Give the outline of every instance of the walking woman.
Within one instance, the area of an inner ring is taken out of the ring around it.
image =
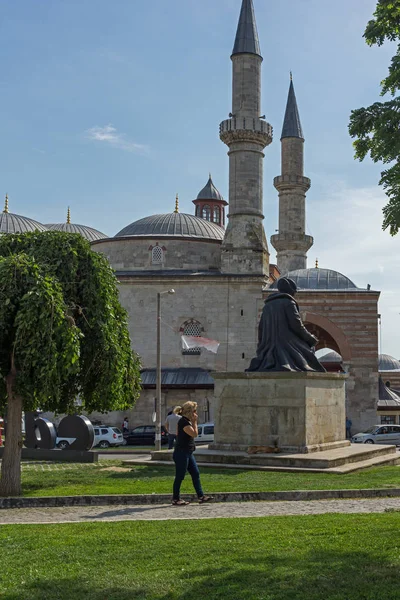
[[[200,474],[193,453],[195,449],[194,439],[198,434],[198,430],[197,423],[198,419],[197,410],[197,403],[188,401],[182,406],[179,413],[181,416],[177,426],[177,436],[175,448],[173,455],[176,469],[173,487],[173,499],[172,504],[175,506],[185,506],[190,503],[180,498],[180,488],[187,472],[191,475],[192,481],[200,503],[204,503],[213,500],[213,497],[204,495],[200,480]]]

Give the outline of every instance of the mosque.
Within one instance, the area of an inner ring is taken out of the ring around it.
[[[170,407],[190,399],[199,402],[199,413],[204,421],[213,419],[213,371],[244,371],[255,354],[258,322],[265,299],[272,293],[280,276],[287,275],[297,283],[299,290],[297,298],[306,327],[319,339],[318,349],[328,348],[336,354],[337,369],[348,372],[346,387],[347,412],[355,430],[361,431],[377,422],[379,391],[378,346],[378,291],[358,287],[348,277],[334,270],[307,266],[307,253],[313,244],[313,238],[306,234],[306,194],[312,182],[304,174],[304,137],[293,83],[291,79],[281,137],[281,172],[273,181],[279,197],[279,223],[277,232],[270,241],[277,254],[277,265],[270,263],[268,246],[263,225],[263,171],[264,149],[273,141],[273,130],[263,114],[261,104],[261,72],[262,58],[254,11],[253,0],[242,0],[239,22],[231,56],[233,76],[231,113],[219,125],[219,138],[227,146],[229,159],[229,201],[218,191],[211,176],[193,201],[195,214],[181,214],[178,199],[173,213],[146,216],[126,226],[110,239],[93,228],[72,224],[69,213],[65,224],[44,225],[9,212],[8,199],[0,219],[0,233],[52,229],[79,233],[91,242],[93,249],[106,255],[119,280],[121,302],[128,312],[132,345],[141,357],[143,391],[133,411],[108,415],[111,424],[120,424],[127,414],[132,426],[149,424],[154,409],[156,353],[156,311],[157,293],[162,292],[162,401],[165,414]],[[218,352],[213,354],[200,347],[184,349],[181,342],[182,334],[205,337],[220,342]],[[400,398],[395,423],[400,418]],[[335,361],[331,361],[329,370],[335,370]],[[400,377],[395,383],[400,390]]]

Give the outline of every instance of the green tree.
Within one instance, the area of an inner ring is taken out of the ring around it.
[[[104,412],[132,407],[140,392],[140,366],[138,356],[131,350],[126,313],[119,302],[116,278],[105,257],[91,250],[89,243],[79,235],[60,232],[34,233],[0,236],[0,412],[7,407],[7,434],[3,457],[0,485],[0,495],[7,496],[21,494],[21,479],[20,470],[22,439],[21,424],[23,412],[39,409],[67,413],[74,412],[74,404],[78,393],[83,403],[83,410]]]
[[[381,83],[381,97],[390,94],[392,98],[384,102],[377,102],[366,108],[361,108],[352,111],[350,119],[349,130],[351,137],[357,138],[354,143],[355,151],[355,157],[362,161],[369,152],[371,159],[375,162],[381,162],[388,166],[381,174],[380,185],[382,185],[389,199],[388,203],[383,209],[384,216],[383,229],[389,228],[391,235],[397,234],[400,226],[400,98],[398,94],[400,87],[400,44],[398,44],[396,54],[392,57],[388,75]],[[373,19],[368,22],[364,35],[367,44],[381,46],[385,41],[400,42],[400,0],[378,0]]]

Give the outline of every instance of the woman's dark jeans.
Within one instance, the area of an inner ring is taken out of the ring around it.
[[[196,461],[192,453],[184,450],[174,449],[173,458],[176,468],[176,472],[173,487],[173,500],[180,500],[180,488],[186,474],[187,470],[192,478],[193,485],[199,499],[204,496],[204,494],[201,486],[199,470],[197,466]]]

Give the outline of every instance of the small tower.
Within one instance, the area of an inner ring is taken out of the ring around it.
[[[233,69],[233,94],[232,111],[227,119],[220,124],[220,138],[229,148],[229,221],[222,246],[221,259],[221,270],[226,273],[268,276],[269,258],[267,243],[263,226],[263,168],[264,148],[272,142],[272,127],[264,119],[261,112],[261,66],[262,60],[254,12],[253,0],[243,0],[233,52],[231,57]]]
[[[271,237],[271,243],[277,253],[277,266],[282,274],[298,269],[303,269],[307,267],[307,252],[313,244],[313,238],[305,234],[305,226],[306,222],[305,209],[306,193],[310,187],[311,183],[310,179],[304,177],[304,138],[291,74],[289,91],[282,133],[281,140],[281,170],[282,174],[274,179],[274,185],[279,193],[279,233]]]
[[[212,180],[211,173],[209,179],[206,185],[199,193],[197,197],[193,202],[196,206],[195,213],[196,216],[212,222],[222,227],[225,227],[225,208],[228,204],[224,199],[222,195],[215,186]]]

